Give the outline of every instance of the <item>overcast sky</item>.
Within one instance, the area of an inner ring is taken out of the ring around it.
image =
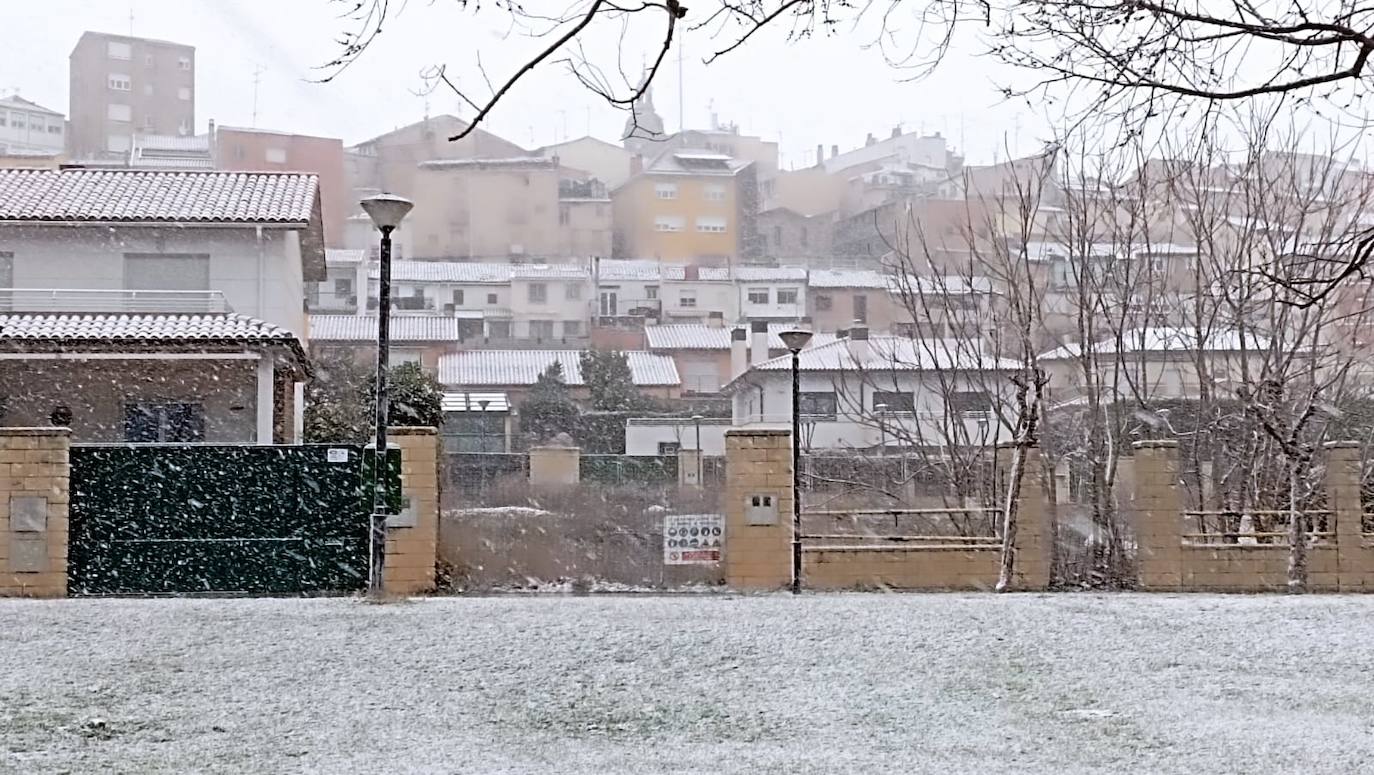
[[[225,125],[253,125],[254,75],[258,70],[257,126],[337,137],[351,144],[420,118],[425,111],[473,116],[450,92],[420,96],[422,68],[445,62],[465,87],[484,91],[474,56],[479,53],[491,79],[500,81],[538,41],[506,32],[508,18],[486,3],[480,16],[459,10],[454,0],[412,1],[359,63],[330,84],[315,83],[320,65],[336,55],[341,6],[325,0],[48,0],[7,6],[7,43],[0,50],[0,94],[15,92],[57,110],[68,112],[68,55],[84,29],[182,41],[197,48],[197,132],[211,119]],[[809,165],[817,143],[859,146],[869,131],[885,137],[897,123],[907,131],[942,132],[975,163],[1006,157],[1006,150],[1030,154],[1048,134],[1048,119],[1023,103],[1005,103],[995,87],[1007,79],[1004,68],[970,53],[958,53],[930,78],[908,83],[865,43],[870,36],[861,31],[790,45],[777,35],[758,38],[747,47],[708,67],[701,62],[712,42],[703,32],[687,40],[683,74],[687,126],[709,127],[711,111],[749,131],[781,142],[784,168]],[[546,66],[513,93],[491,118],[488,128],[528,148],[589,134],[617,142],[626,117],[588,93],[556,66]],[[622,36],[608,30],[587,40],[596,60],[607,68],[617,53],[627,72],[636,78],[644,55],[663,34],[657,19]],[[677,61],[674,55],[655,92],[655,101],[670,130],[679,126]],[[565,6],[562,0],[527,0],[525,7],[542,10]]]

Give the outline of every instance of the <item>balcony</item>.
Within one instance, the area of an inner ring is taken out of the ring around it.
[[[0,311],[13,312],[42,313],[133,314],[220,314],[234,311],[220,291],[185,291],[106,289],[57,289],[3,288],[0,292]]]

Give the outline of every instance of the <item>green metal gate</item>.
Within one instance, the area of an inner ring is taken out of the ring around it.
[[[298,594],[359,590],[367,585],[371,453],[360,446],[76,445],[71,448],[69,586],[71,594],[177,594],[200,593]],[[391,450],[387,490],[399,498],[399,450]]]

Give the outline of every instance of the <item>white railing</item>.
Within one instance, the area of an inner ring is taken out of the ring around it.
[[[70,313],[137,314],[158,313],[181,314],[215,314],[233,312],[221,291],[186,291],[107,289],[58,289],[0,288],[0,311],[18,313]]]

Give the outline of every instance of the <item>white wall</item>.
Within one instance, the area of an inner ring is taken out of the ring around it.
[[[306,330],[303,306],[303,278],[298,234],[292,230],[263,228],[261,244],[255,228],[133,227],[96,225],[75,227],[0,226],[0,251],[14,253],[14,285],[20,288],[123,289],[125,253],[209,254],[210,290],[221,291],[234,311],[285,327],[303,338]],[[259,270],[260,258],[265,270]]]
[[[665,418],[661,423],[651,425],[631,424],[626,425],[626,455],[658,455],[658,443],[678,443],[683,450],[696,449],[696,427],[690,419]],[[725,456],[725,432],[730,426],[723,424],[702,423],[701,428],[701,447],[706,456]]]
[[[785,318],[800,318],[806,315],[806,283],[801,281],[791,282],[738,282],[740,317],[747,320],[766,318],[780,319]],[[768,304],[756,304],[749,301],[750,290],[766,290],[768,294]],[[795,303],[785,304],[778,304],[778,291],[784,289],[794,291],[796,295]]]
[[[800,382],[801,392],[834,392],[837,396],[837,413],[834,421],[804,419],[802,437],[804,447],[818,449],[868,448],[884,442],[890,445],[898,443],[891,430],[883,430],[876,421],[874,391],[900,391],[914,394],[915,414],[889,414],[882,424],[887,428],[899,428],[904,439],[927,445],[948,444],[950,433],[943,429],[945,409],[943,394],[935,377],[914,373],[870,375],[862,379],[852,374],[803,373]],[[766,425],[791,427],[791,380],[788,372],[753,372],[749,382],[736,391],[732,400],[732,419],[735,426]],[[988,444],[1009,438],[1008,429],[998,427],[997,418],[989,417],[986,432],[972,416],[962,420],[967,438],[974,440],[986,436]],[[995,386],[995,377],[989,376],[974,379],[945,375],[954,389],[980,390]]]
[[[674,317],[692,317],[705,319],[711,311],[720,311],[727,322],[739,320],[738,296],[735,284],[731,282],[688,281],[664,281],[659,294],[663,301],[663,315]],[[695,292],[697,303],[696,308],[684,308],[679,306],[680,290],[690,290]]]

